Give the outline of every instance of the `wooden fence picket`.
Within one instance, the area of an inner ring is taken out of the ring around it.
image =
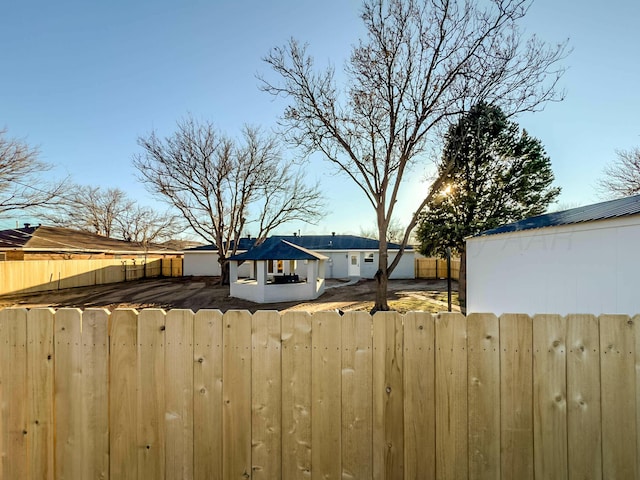
[[[23,309],[0,310],[0,426],[2,430],[0,438],[0,477],[8,479],[15,478],[26,478],[28,471],[28,436],[30,427],[27,423],[28,414],[27,353],[27,311]]]
[[[28,424],[29,473],[32,478],[43,479],[54,479],[54,406],[51,400],[54,396],[54,310],[47,308],[29,310],[27,318],[27,359],[28,369],[25,383],[28,388],[28,396],[26,400],[29,407]]]
[[[224,313],[223,353],[223,478],[251,478],[251,398],[252,338],[251,340],[252,318],[249,312],[231,310]]]
[[[342,472],[341,457],[341,377],[342,371],[341,360],[340,315],[335,312],[321,312],[312,316],[312,347],[311,368],[312,374],[311,397],[312,401],[311,408],[312,417],[311,422],[311,479],[327,479],[340,478]]]
[[[372,474],[373,455],[371,439],[372,435],[372,417],[373,413],[372,390],[372,370],[373,366],[372,337],[372,318],[367,312],[346,312],[341,322],[342,332],[342,389],[341,393],[342,423],[342,478],[371,478]]]
[[[402,358],[404,346],[404,331],[401,317],[391,312],[376,312],[373,317],[373,344],[374,348],[373,373],[373,477],[387,479],[404,478],[404,396],[403,363]]]
[[[194,478],[202,480],[222,480],[222,395],[223,373],[222,359],[223,345],[223,314],[218,310],[201,310],[196,313],[194,320],[194,410]]]
[[[109,312],[104,309],[86,309],[81,316],[81,391],[79,397],[74,400],[74,404],[80,403],[80,409],[74,413],[82,412],[82,436],[80,441],[83,449],[82,478],[109,478],[109,337],[108,332]]]
[[[404,456],[405,478],[435,478],[435,434],[436,430],[435,397],[435,321],[433,315],[423,312],[408,312],[404,319],[403,385],[404,395]]]
[[[110,372],[118,373],[110,376],[109,401],[110,408],[109,419],[110,447],[110,472],[113,477],[125,480],[136,480],[138,476],[137,460],[138,456],[137,428],[138,422],[138,401],[137,397],[138,345],[137,333],[138,313],[132,309],[117,309],[111,314],[110,333],[110,353],[109,364]]]
[[[282,479],[286,480],[311,477],[311,412],[312,344],[311,339],[312,335],[311,316],[308,312],[296,311],[283,313],[281,318],[282,358],[282,452],[286,452],[282,460]]]
[[[635,329],[632,321],[627,315],[601,315],[600,320],[601,402],[602,422],[603,478],[637,478],[636,465],[636,447],[637,437],[635,416],[636,412],[635,357]]]
[[[534,478],[534,455],[533,442],[534,438],[532,390],[533,386],[532,343],[532,320],[528,315],[514,314],[505,314],[500,317],[500,364],[501,386],[500,400],[501,422],[501,478],[506,479],[518,478],[523,480]]]
[[[82,478],[84,453],[83,437],[82,372],[82,319],[80,310],[74,309],[59,309],[55,315],[55,355],[54,359],[55,375],[55,454],[56,480]]]
[[[282,478],[281,456],[282,430],[282,414],[281,407],[282,403],[281,358],[281,329],[280,316],[277,311],[258,311],[252,317],[253,322],[252,333],[252,370],[251,374],[252,384],[252,466],[253,478],[261,479]]]
[[[468,478],[468,462],[459,460],[468,456],[467,353],[467,320],[463,315],[456,313],[441,313],[436,317],[435,328],[435,334],[437,347],[435,352],[436,396],[436,477],[440,479],[449,479]]]
[[[492,314],[471,314],[467,318],[468,380],[469,469],[469,479],[500,479],[500,413],[501,409],[500,398],[500,335],[498,318]]]
[[[533,319],[533,373],[534,439],[535,478],[551,478],[558,475],[568,476],[567,457],[567,425],[566,330],[566,319],[558,315],[536,315]]]
[[[137,442],[138,462],[137,466],[139,479],[152,478],[165,479],[165,432],[164,428],[165,398],[165,311],[158,309],[147,309],[141,311],[138,316],[138,331],[137,338],[138,346],[137,377],[138,393],[137,397],[138,429]]]
[[[193,329],[194,313],[190,310],[177,309],[167,312],[165,323],[165,366],[164,370],[165,400],[165,460],[166,476],[170,478],[193,478],[193,437],[194,421],[193,417],[194,385],[193,374],[194,370]]]
[[[594,315],[568,315],[567,320],[567,397],[568,479],[602,478],[602,447],[600,357],[599,322]]]

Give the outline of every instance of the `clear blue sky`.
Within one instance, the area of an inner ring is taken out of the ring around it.
[[[5,3],[0,9],[0,126],[6,126],[11,136],[25,137],[29,143],[40,147],[42,160],[55,165],[52,176],[70,175],[76,183],[122,188],[141,203],[154,205],[148,193],[136,180],[130,157],[137,151],[136,138],[155,129],[162,135],[171,133],[177,120],[188,114],[215,122],[222,130],[236,136],[244,123],[272,128],[284,105],[258,89],[257,73],[270,73],[261,59],[272,46],[282,45],[291,36],[307,43],[319,63],[331,61],[339,71],[362,30],[359,14],[360,0],[195,1],[124,1],[98,2],[25,0]],[[585,1],[535,0],[524,25],[528,31],[552,43],[569,38],[574,51],[564,63],[569,69],[562,82],[568,97],[561,103],[549,104],[543,112],[519,116],[518,123],[543,142],[552,161],[557,183],[563,190],[558,204],[569,207],[600,201],[594,186],[605,164],[615,158],[615,150],[640,145],[640,109],[638,48],[640,44],[640,4],[637,0]],[[374,225],[374,214],[361,192],[345,179],[327,174],[328,164],[318,160],[309,167],[310,180],[321,180],[331,212],[318,226],[290,225],[282,233],[299,229],[304,233],[357,233]],[[400,204],[400,220],[407,222],[424,187],[417,180],[408,184]],[[28,219],[18,216],[0,222],[0,228],[8,228]],[[423,173],[417,170],[413,176],[419,180]]]

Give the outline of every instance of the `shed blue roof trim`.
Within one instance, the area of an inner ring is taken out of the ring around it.
[[[328,258],[282,239],[275,237],[271,237],[259,245],[244,253],[230,257],[229,260],[236,261],[243,261],[250,260],[254,261],[265,260],[324,260]]]
[[[573,224],[608,219],[640,214],[640,195],[637,195],[623,198],[552,213],[532,217],[516,222],[504,225],[481,233],[475,236],[481,236],[520,231],[541,228]]]

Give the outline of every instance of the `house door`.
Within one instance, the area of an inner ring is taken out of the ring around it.
[[[359,252],[350,252],[349,255],[348,276],[352,277],[360,277],[360,256]]]

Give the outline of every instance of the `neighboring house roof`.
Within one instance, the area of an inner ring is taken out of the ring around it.
[[[240,239],[238,243],[238,250],[243,251],[249,250],[255,244],[256,238],[245,238]],[[208,245],[201,245],[193,248],[185,249],[185,251],[192,252],[217,251],[218,247],[214,244],[210,244]],[[233,240],[231,243],[233,249]]]
[[[280,239],[309,250],[318,251],[343,250],[379,250],[379,244],[378,240],[358,236],[348,235],[292,235],[290,236],[274,236],[269,239]],[[242,238],[239,242],[238,250],[248,250],[253,247],[255,239]],[[216,251],[217,247],[213,244],[186,250],[190,252],[199,251]],[[401,245],[394,243],[388,243],[388,250],[399,250]],[[413,246],[407,246],[405,250],[413,250]]]
[[[557,212],[531,217],[514,223],[506,224],[496,228],[482,232],[475,236],[483,236],[541,228],[558,226],[616,218],[640,214],[640,195],[633,196],[599,203]]]
[[[122,241],[86,232],[60,227],[36,226],[0,231],[0,250],[46,251],[84,253],[106,252],[111,253],[166,253],[176,253],[179,251],[158,245],[145,246],[137,243]]]
[[[230,257],[229,260],[238,261],[253,260],[251,261],[268,260],[324,260],[328,258],[326,257],[277,237],[271,237],[259,245],[244,253]]]
[[[195,248],[203,245],[202,242],[189,240],[169,240],[156,245],[174,250],[184,251],[185,249]]]

